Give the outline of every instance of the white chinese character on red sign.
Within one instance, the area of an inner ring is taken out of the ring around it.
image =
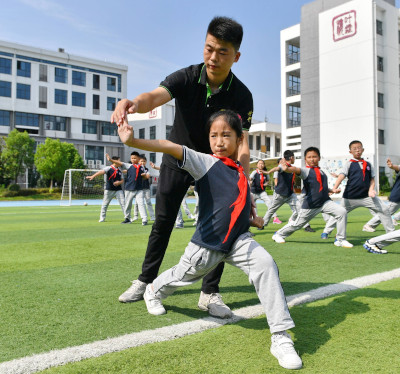
[[[153,118],[157,117],[157,109],[153,109],[153,110],[149,112],[149,118]]]
[[[355,10],[351,10],[351,11],[341,14],[333,18],[332,22],[333,32],[333,39],[335,42],[355,35],[357,31],[356,12]]]

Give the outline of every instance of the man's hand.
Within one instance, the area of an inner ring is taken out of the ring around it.
[[[393,164],[391,160],[390,159],[389,157],[387,160],[387,166],[391,169],[393,169]]]
[[[369,190],[368,195],[368,196],[372,198],[376,197],[376,191],[374,190]]]
[[[116,107],[112,115],[111,116],[111,123],[115,122],[118,126],[123,124],[123,123],[127,118],[127,113],[133,114],[132,113],[137,113],[137,107],[134,101],[131,101],[127,99],[123,99],[118,102]]]
[[[250,220],[250,226],[256,227],[259,228],[263,228],[264,224],[264,221],[262,217],[256,216],[251,219]]]
[[[91,181],[94,179],[94,176],[86,176],[86,180],[87,179]]]
[[[336,194],[341,192],[341,189],[339,188],[332,188],[331,191],[332,193]]]
[[[125,120],[122,125],[118,125],[118,133],[120,138],[123,143],[129,146],[130,146],[134,139],[134,134],[133,127],[129,125],[127,121]]]
[[[109,162],[112,162],[112,160],[108,153],[106,153],[106,157]]]

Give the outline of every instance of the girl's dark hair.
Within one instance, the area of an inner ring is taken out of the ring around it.
[[[241,118],[239,114],[231,110],[220,110],[220,111],[213,113],[209,118],[206,125],[207,135],[209,134],[210,130],[212,124],[217,118],[222,117],[236,133],[238,138],[240,138],[241,137],[243,133],[242,122]]]
[[[304,158],[306,156],[308,152],[315,151],[313,152],[317,153],[318,157],[320,157],[320,152],[318,148],[316,147],[309,147],[305,150],[304,154]]]
[[[241,25],[234,20],[230,18],[226,17],[216,16],[211,21],[209,25],[207,30],[207,34],[210,34],[216,38],[226,42],[230,42],[237,52],[239,49],[242,41],[243,35],[243,29]]]

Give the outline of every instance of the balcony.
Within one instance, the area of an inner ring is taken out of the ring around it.
[[[296,84],[287,88],[287,94],[288,98],[290,96],[300,95],[301,89],[301,88],[300,84]]]
[[[300,61],[300,52],[289,52],[286,56],[286,64],[289,65],[290,65],[301,62]]]
[[[290,119],[290,117],[287,121],[287,128],[289,128],[300,127],[301,125],[301,117],[297,117],[297,118]]]

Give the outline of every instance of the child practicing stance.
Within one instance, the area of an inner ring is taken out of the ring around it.
[[[396,242],[400,241],[400,230],[396,230],[373,238],[366,241],[363,245],[363,246],[368,252],[376,254],[387,254],[387,250],[383,249],[383,247],[390,245]]]
[[[129,146],[153,152],[162,152],[170,155],[177,159],[177,165],[191,174],[195,180],[199,197],[199,215],[196,230],[178,264],[160,275],[151,283],[147,285],[144,297],[149,314],[160,315],[166,313],[162,301],[180,287],[192,284],[198,281],[223,261],[237,267],[245,272],[254,286],[265,311],[272,336],[271,352],[278,360],[281,366],[288,369],[298,369],[302,367],[302,361],[295,351],[292,339],[286,331],[295,326],[290,314],[279,278],[277,266],[270,254],[253,239],[248,231],[249,225],[262,227],[263,219],[254,215],[251,205],[249,186],[241,164],[237,162],[238,149],[243,140],[243,132],[240,118],[231,110],[217,112],[210,116],[207,125],[210,145],[213,155],[200,153],[167,140],[151,140],[137,139],[133,137],[133,129],[126,122],[118,128],[119,135],[123,143]]]
[[[97,176],[106,174],[106,178],[107,178],[101,210],[99,222],[105,222],[107,209],[112,199],[116,197],[120,205],[123,212],[125,204],[124,193],[122,189],[123,180],[122,177],[122,172],[116,163],[112,163],[112,165],[104,168],[98,171],[94,174],[85,178],[91,181]],[[113,159],[120,160],[120,157],[114,155]]]
[[[264,222],[267,215],[271,205],[271,200],[265,190],[265,186],[269,181],[269,176],[265,168],[265,164],[263,160],[258,160],[256,169],[250,175],[251,189],[251,193],[253,197],[255,204],[257,199],[263,200],[268,209],[266,214],[264,217]],[[280,224],[282,223],[277,216],[275,211],[273,215],[274,218],[273,223],[276,224]]]
[[[363,207],[368,208],[377,214],[387,233],[388,232],[394,231],[394,227],[391,216],[388,209],[376,195],[375,186],[374,171],[370,163],[361,158],[364,151],[362,143],[358,140],[354,140],[349,145],[349,153],[354,157],[345,164],[338,177],[332,190],[335,193],[339,192],[338,187],[346,176],[348,179],[341,203],[348,213],[356,208]],[[326,238],[334,229],[336,224],[336,219],[332,216],[327,223],[321,236],[325,234]]]
[[[346,240],[346,234],[347,214],[345,209],[339,206],[330,199],[326,173],[319,169],[320,153],[319,148],[313,147],[308,147],[304,153],[306,167],[300,168],[292,166],[288,166],[286,160],[282,159],[281,164],[283,170],[289,173],[294,173],[298,175],[303,179],[305,196],[304,197],[301,210],[298,214],[296,221],[288,224],[275,233],[272,238],[276,243],[285,243],[285,238],[301,228],[320,212],[328,214],[337,220],[337,234],[334,244],[339,247],[350,248],[354,246]]]

